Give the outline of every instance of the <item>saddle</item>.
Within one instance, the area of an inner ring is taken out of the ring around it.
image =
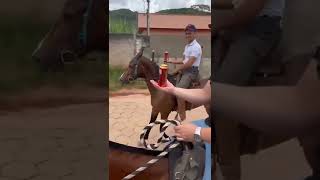
[[[201,84],[200,76],[198,75],[196,79],[191,82],[191,86],[190,89],[193,89],[200,88]],[[169,74],[168,73],[168,78],[169,82],[170,82],[175,86],[176,86],[177,81],[180,77],[179,78],[180,74],[175,75]]]
[[[285,83],[283,78],[286,72],[285,63],[282,61],[283,57],[283,49],[279,46],[275,46],[277,47],[272,48],[268,54],[266,55],[261,63],[258,67],[255,74],[252,79],[250,83],[250,85],[254,86],[269,85],[273,84],[272,85],[281,83]]]

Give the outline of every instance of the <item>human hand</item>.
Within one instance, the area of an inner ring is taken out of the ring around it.
[[[195,124],[188,123],[187,124],[183,124],[175,127],[174,126],[175,134],[178,140],[180,139],[180,140],[184,141],[193,142],[194,140],[194,134],[197,126],[193,125]]]
[[[165,87],[160,87],[157,82],[153,81],[155,80],[150,80],[150,82],[155,88],[159,90],[167,93],[172,94],[174,93],[175,87],[170,81],[166,80],[166,82],[167,86]]]
[[[181,72],[178,70],[174,70],[176,71],[173,71],[171,75],[176,75]]]

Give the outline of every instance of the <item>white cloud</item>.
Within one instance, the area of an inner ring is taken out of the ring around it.
[[[154,13],[155,12],[166,9],[181,8],[190,7],[191,5],[198,4],[206,4],[210,6],[211,8],[211,1],[207,0],[150,0],[150,12]],[[123,8],[129,9],[133,11],[144,12],[146,11],[147,5],[146,0],[109,0],[109,10],[111,10]]]

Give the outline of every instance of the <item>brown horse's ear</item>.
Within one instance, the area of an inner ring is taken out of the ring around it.
[[[155,50],[152,50],[152,54],[151,61],[154,62],[155,52]]]
[[[138,59],[141,57],[142,57],[144,49],[144,47],[142,47],[139,52],[136,56],[137,60]]]

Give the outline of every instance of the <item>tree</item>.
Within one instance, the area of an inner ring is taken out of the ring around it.
[[[192,5],[191,8],[194,9],[205,12],[211,12],[211,9],[209,5],[201,4],[194,4],[196,5]]]

